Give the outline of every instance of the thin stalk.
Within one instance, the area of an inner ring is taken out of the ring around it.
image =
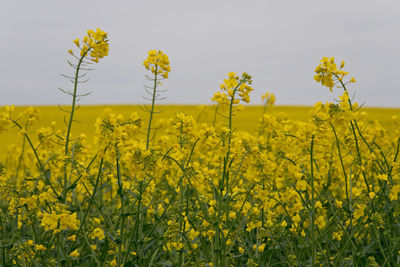
[[[131,233],[126,250],[125,256],[124,256],[123,260],[122,265],[125,265],[126,262],[130,253],[130,249],[135,235],[135,241],[136,243],[141,240],[140,236],[139,225],[141,221],[141,207],[142,203],[141,203],[143,191],[142,190],[142,181],[140,181],[139,186],[139,192],[138,205],[138,209],[136,215],[136,219],[134,227],[131,232]],[[139,259],[139,252],[138,254],[138,261]]]
[[[90,51],[90,47],[88,50],[84,52],[79,60],[78,64],[76,67],[74,82],[74,90],[72,98],[72,103],[69,121],[67,130],[65,148],[65,155],[69,154],[68,153],[70,139],[70,135],[72,126],[73,118],[76,104],[77,96],[77,91],[79,80],[78,82],[79,76],[79,72],[84,59],[89,51]],[[61,200],[64,201],[66,200],[67,191],[68,191],[69,184],[67,180],[67,167],[65,164],[64,169],[64,182],[62,196]]]
[[[266,112],[267,105],[266,102],[263,106],[263,111],[261,119],[260,128],[258,133],[260,137],[264,132],[265,128],[264,123],[265,123],[265,119],[264,116]]]
[[[180,196],[178,204],[179,214],[179,227],[181,235],[184,235],[185,231],[185,221],[182,214],[183,210],[183,206],[184,190],[182,185],[181,183],[179,194],[180,192]],[[184,258],[183,250],[181,248],[179,251],[179,261],[178,266],[180,267],[184,266],[185,261]],[[181,238],[183,242],[183,238],[181,236]]]
[[[90,250],[95,261],[98,266],[100,266],[100,264],[99,260],[98,260],[94,250],[91,248],[87,233],[86,228],[87,227],[83,226],[83,235],[85,242],[87,246]],[[78,203],[79,207],[79,211],[81,216],[83,215],[82,210],[82,206],[79,200],[76,199],[75,201]]]
[[[215,126],[218,112],[218,104],[217,104],[214,111],[213,126],[214,128]]]
[[[70,137],[71,127],[72,125],[75,108],[77,95],[77,91],[79,75],[80,68],[84,58],[85,58],[90,49],[88,49],[81,57],[76,68],[75,76],[74,81],[74,90],[72,102],[72,106],[67,131],[65,149],[65,155],[67,155],[69,146]]]
[[[332,123],[330,121],[330,124],[334,133],[336,141],[337,149],[338,149],[338,153],[342,169],[345,179],[345,186],[346,196],[347,202],[349,199],[348,187],[347,180],[348,180],[342,157],[341,152],[339,140],[337,136],[337,134],[335,129]]]
[[[146,150],[148,150],[149,146],[150,137],[151,125],[154,112],[155,101],[156,95],[157,85],[157,81],[158,67],[156,64],[155,68],[154,79],[153,91],[152,100],[152,104],[151,108],[150,115],[147,132],[146,143]]]
[[[311,229],[312,245],[311,243],[312,248],[312,252],[311,265],[313,267],[314,266],[316,250],[315,246],[315,242],[314,223],[315,208],[314,197],[314,183],[313,156],[314,136],[313,134],[312,137],[310,151],[310,159],[311,185],[312,193],[311,212]]]
[[[120,241],[118,250],[117,261],[118,264],[121,264],[122,247],[123,241],[122,243],[123,238],[125,223],[125,216],[123,216],[124,212],[124,201],[123,186],[121,178],[121,174],[119,160],[120,157],[119,152],[118,146],[116,144],[116,163],[117,167],[118,189],[118,194],[120,197],[121,206],[120,210],[121,222],[120,232],[119,237],[120,235]]]
[[[226,190],[228,190],[229,184],[229,169],[231,162],[229,162],[232,137],[232,124],[233,104],[235,99],[235,95],[238,89],[244,81],[241,80],[234,89],[229,104],[229,110],[228,125],[229,129],[228,146],[226,155],[224,158],[224,162],[222,178],[220,181],[219,186],[220,186],[219,191],[217,210],[217,228],[215,232],[215,247],[213,250],[214,254],[218,253],[219,257],[212,255],[215,260],[215,266],[224,266],[225,264],[226,248],[226,244],[221,244],[226,241],[224,239],[223,234],[219,226],[219,223],[221,219],[222,205],[223,192],[226,184]],[[228,192],[225,193],[228,194]]]
[[[24,135],[30,146],[32,150],[33,151],[40,168],[44,176],[46,181],[49,185],[55,195],[57,199],[61,199],[59,195],[53,186],[50,180],[50,178],[45,170],[43,165],[36,151],[36,150],[27,133],[24,133]],[[17,122],[13,120],[11,120],[18,128],[22,130],[23,129],[21,125]]]
[[[83,218],[82,218],[80,226],[76,235],[76,238],[70,249],[70,252],[72,252],[76,244],[76,242],[78,239],[78,237],[81,232],[86,219],[94,200],[94,197],[97,191],[98,186],[100,179],[102,171],[102,168],[104,160],[104,156],[102,156],[100,163],[98,172],[95,185],[91,196],[89,202],[88,206]],[[107,148],[107,147],[106,147],[103,152],[105,155]]]
[[[339,79],[339,77],[334,73],[332,73],[337,79],[340,83],[345,92],[348,93],[348,91],[345,85],[341,79]],[[349,97],[348,101],[349,105],[351,111],[353,111],[352,103]]]
[[[27,139],[23,138],[22,148],[21,149],[21,153],[19,158],[17,167],[15,177],[16,180],[18,180],[19,171],[21,166],[24,154],[25,147],[26,141],[26,140]],[[25,125],[25,129],[27,129],[28,124],[28,120]]]
[[[354,125],[352,121],[350,122],[351,124],[352,130],[356,146],[357,153],[358,157],[358,162],[363,175],[364,181],[366,185],[368,192],[370,192],[370,189],[369,184],[367,180],[366,176],[363,170],[362,169],[362,159],[359,147],[358,140],[356,134]]]

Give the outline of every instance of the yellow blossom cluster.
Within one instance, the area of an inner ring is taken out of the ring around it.
[[[65,230],[73,231],[78,230],[80,223],[77,217],[76,211],[72,213],[67,210],[62,206],[57,206],[52,212],[42,211],[38,211],[37,215],[40,221],[41,221],[41,225],[44,229],[46,231],[52,230],[55,234]]]
[[[345,63],[343,60],[342,62],[339,68],[338,68],[336,63],[335,62],[334,57],[329,58],[324,56],[320,63],[317,67],[316,66],[314,79],[319,83],[323,84],[321,85],[328,87],[332,92],[332,89],[335,85],[337,80],[338,81],[342,82],[344,77],[349,73],[343,70]],[[350,82],[355,82],[355,78],[351,78]]]
[[[274,94],[269,92],[267,92],[261,96],[262,101],[263,101],[266,106],[273,106],[275,104],[276,98]]]
[[[252,83],[252,79],[250,75],[244,72],[240,78],[235,72],[228,73],[228,78],[223,80],[224,83],[220,85],[220,91],[216,92],[213,97],[212,100],[220,104],[224,104],[228,105],[233,104],[237,104],[241,101],[248,103],[250,102],[250,98],[249,93],[254,89],[250,86]]]
[[[82,57],[89,56],[92,61],[97,63],[101,57],[102,58],[108,55],[109,47],[107,36],[107,33],[98,28],[97,27],[96,31],[92,30],[88,30],[87,33],[82,40],[82,45],[78,38],[73,41],[80,50],[80,56]],[[73,54],[73,50],[69,50],[69,53]]]
[[[104,231],[102,229],[97,227],[97,229],[96,227],[90,235],[89,233],[89,238],[94,239],[98,238],[99,240],[103,240],[105,238]]]
[[[151,50],[148,52],[148,56],[146,59],[143,63],[143,64],[147,70],[151,70],[153,74],[162,76],[164,78],[168,78],[168,74],[171,70],[169,59],[167,55],[162,51],[158,50]]]
[[[10,110],[6,111],[4,111],[0,113],[0,132],[8,130],[11,123],[9,117],[10,119],[10,113],[13,108],[14,107],[5,107]]]

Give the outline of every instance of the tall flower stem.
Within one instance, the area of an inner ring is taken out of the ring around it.
[[[221,220],[222,212],[222,199],[224,194],[225,182],[227,191],[229,187],[229,170],[230,160],[229,162],[232,137],[232,122],[233,106],[235,98],[235,95],[238,89],[243,82],[244,81],[240,81],[233,91],[231,98],[229,102],[228,126],[229,128],[228,147],[226,155],[224,159],[224,162],[222,178],[220,182],[217,211],[218,209],[217,218],[218,223]],[[226,247],[223,243],[224,240],[223,233],[217,223],[217,227],[215,237],[215,246],[214,251],[218,253],[220,257],[213,257],[216,261],[217,266],[225,266],[225,251]]]
[[[146,150],[148,150],[149,146],[150,139],[151,125],[154,112],[155,100],[156,96],[157,84],[158,66],[156,64],[155,68],[154,79],[153,91],[152,98],[152,105],[151,107],[149,120],[147,132],[146,143]]]
[[[73,121],[74,113],[76,105],[77,97],[77,91],[78,85],[79,73],[83,60],[86,56],[90,49],[88,49],[88,50],[84,52],[80,58],[77,66],[76,67],[74,82],[74,90],[72,98],[72,102],[70,116],[67,130],[65,146],[65,156],[69,155],[68,154],[69,145],[70,139],[70,135]],[[64,171],[64,185],[61,201],[65,201],[68,188],[67,169],[65,164]]]
[[[311,247],[312,245],[312,251],[311,266],[314,266],[316,250],[315,245],[315,211],[314,184],[314,176],[313,161],[314,161],[313,157],[314,139],[314,135],[312,135],[311,145],[310,150],[310,160],[311,180],[312,197],[311,208],[311,232],[312,242]]]
[[[74,113],[76,104],[77,94],[78,83],[80,67],[81,67],[83,60],[86,56],[90,49],[83,53],[83,54],[80,59],[76,68],[75,76],[74,81],[74,90],[73,94],[72,105],[71,109],[69,122],[68,125],[66,138],[65,149],[65,155],[67,155],[69,146],[70,136],[71,128],[73,120]]]

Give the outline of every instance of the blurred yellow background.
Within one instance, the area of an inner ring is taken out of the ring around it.
[[[110,108],[116,113],[121,113],[127,120],[132,112],[137,112],[142,120],[147,123],[149,114],[143,111],[140,105],[91,105],[86,106],[81,106],[75,113],[75,122],[72,127],[73,136],[83,133],[87,135],[89,140],[94,136],[94,125],[97,118],[105,108]],[[155,115],[155,125],[161,120],[170,118],[177,112],[184,112],[193,116],[198,122],[212,124],[214,120],[214,106],[176,105],[157,105],[155,110],[163,112]],[[57,129],[66,129],[64,122],[64,116],[66,121],[69,118],[67,113],[62,112],[57,106],[38,106],[37,108],[40,112],[40,118],[29,128],[28,132],[32,139],[36,141],[36,130],[42,127],[50,126],[51,122],[55,120]],[[251,132],[257,131],[259,126],[259,120],[263,113],[263,106],[245,106],[243,111],[241,111],[234,118],[233,124],[235,129]],[[400,109],[386,108],[362,108],[368,115],[365,120],[372,123],[376,120],[383,126],[390,131],[396,127],[392,121],[392,116],[400,116]],[[309,118],[310,106],[276,106],[267,108],[267,112],[274,113],[284,112],[289,119],[306,121]],[[7,145],[21,143],[22,137],[17,134],[17,129],[6,132],[0,133],[0,146],[3,150]],[[18,114],[27,108],[19,106],[15,108],[13,117],[16,118]],[[220,123],[224,118],[218,117]]]

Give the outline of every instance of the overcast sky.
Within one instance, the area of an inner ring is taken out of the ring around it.
[[[91,95],[81,100],[80,104],[129,104],[142,103],[145,70],[142,63],[150,49],[161,50],[168,54],[172,68],[169,79],[165,81],[162,88],[168,90],[166,104],[207,104],[228,72],[247,72],[253,75],[254,87],[251,97],[253,104],[260,104],[260,95],[269,90],[277,96],[277,105],[310,105],[318,101],[333,101],[341,91],[332,92],[313,81],[313,71],[323,56],[334,56],[339,63],[343,60],[348,63],[346,68],[357,81],[353,86],[357,93],[356,100],[369,106],[400,107],[400,0],[347,0],[325,1],[321,0],[263,1],[174,0],[146,1],[112,1],[108,0],[82,1],[0,0],[0,105],[67,104],[71,99],[57,90],[58,85],[66,89],[72,85],[58,74],[72,74],[66,62],[69,57],[67,49],[75,48],[72,39],[82,38],[88,29],[100,28],[109,33],[110,52],[108,57],[101,60],[89,74],[90,81],[81,88],[81,92],[94,91]]]

